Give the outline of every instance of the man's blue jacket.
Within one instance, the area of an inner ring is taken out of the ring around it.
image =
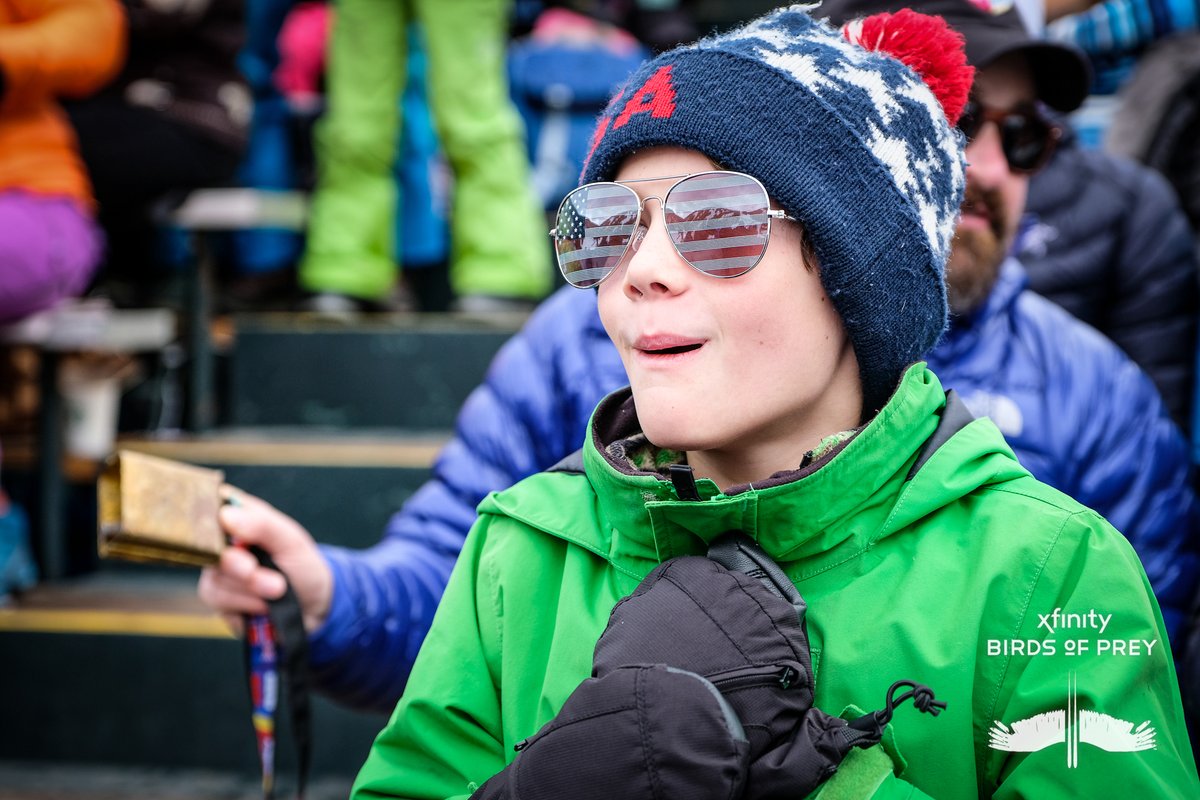
[[[594,293],[566,287],[547,300],[497,355],[483,384],[470,395],[459,415],[456,435],[439,454],[432,477],[392,518],[381,542],[365,551],[323,546],[334,576],[334,593],[328,621],[311,638],[311,660],[318,686],[335,698],[354,706],[390,711],[399,697],[481,498],[557,462],[580,447],[590,413],[602,396],[628,382],[622,365],[599,320]],[[1172,633],[1179,625],[1199,564],[1190,522],[1196,503],[1189,484],[1187,447],[1147,377],[1107,339],[1027,290],[1020,266],[1010,260],[985,310],[967,324],[955,326],[929,360],[945,386],[958,389],[976,414],[992,414],[1022,462],[1039,478],[1098,510],[1131,540],[1144,562]],[[1013,520],[1013,534],[1019,536],[1021,521]]]
[[[1048,166],[1031,178],[1022,231],[1013,251],[1028,272],[1031,289],[1100,331],[1135,361],[1155,383],[1172,418],[1183,428],[1190,426],[1195,380],[1197,313],[1200,302],[1196,240],[1168,180],[1152,169],[1100,150],[1085,150],[1073,142],[1069,131]]]

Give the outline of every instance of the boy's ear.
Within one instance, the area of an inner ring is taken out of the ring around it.
[[[813,243],[806,229],[800,226],[801,244],[801,255],[805,268],[813,272],[819,272],[820,268],[820,263]]]

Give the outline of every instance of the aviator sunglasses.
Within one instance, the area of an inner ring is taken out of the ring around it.
[[[673,246],[683,260],[698,271],[717,278],[739,277],[755,267],[766,252],[772,218],[795,220],[784,211],[770,208],[767,190],[756,178],[739,172],[711,171],[679,176],[586,184],[571,191],[560,204],[552,231],[559,269],[568,283],[579,288],[592,288],[612,274],[630,249],[637,250],[649,227],[642,214],[646,200],[659,199],[666,228]],[[627,183],[667,180],[676,180],[663,197],[641,198]]]
[[[1002,150],[1011,171],[1021,173],[1033,173],[1040,169],[1053,153],[1062,134],[1062,130],[1052,122],[1033,104],[1025,104],[1008,111],[1002,111],[986,108],[971,99],[965,106],[956,127],[971,141],[975,138],[986,122],[994,122],[999,129]]]

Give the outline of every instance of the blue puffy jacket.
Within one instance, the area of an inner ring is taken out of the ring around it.
[[[1197,312],[1200,307],[1197,254],[1188,221],[1167,179],[1149,168],[1101,151],[1084,150],[1072,142],[1069,135],[1048,166],[1031,179],[1023,232],[1014,251],[1028,272],[1031,289],[1056,303],[1109,338],[1150,375],[1174,420],[1183,428],[1190,427],[1195,375]]]
[[[323,546],[334,576],[334,593],[328,621],[312,638],[311,658],[317,683],[324,691],[351,705],[389,711],[398,699],[481,498],[549,466],[580,447],[591,410],[606,393],[627,383],[623,367],[599,320],[594,294],[566,287],[547,300],[496,357],[483,384],[470,395],[459,416],[456,437],[440,452],[432,478],[393,517],[382,541],[364,552]],[[983,392],[1001,398],[1008,389],[1026,423],[1013,448],[1036,476],[1095,502],[1137,545],[1164,605],[1178,606],[1196,568],[1195,556],[1176,557],[1191,536],[1186,520],[1195,501],[1187,484],[1186,445],[1171,423],[1162,416],[1161,403],[1149,380],[1110,343],[1045,300],[1019,290],[1019,266],[997,289],[994,315],[950,340],[937,355],[960,353],[986,329],[990,335],[954,369],[942,357],[932,360],[942,381],[978,403]],[[1052,420],[1048,408],[1065,409],[1064,392],[1072,385],[1098,399],[1121,397],[1121,402]],[[1167,616],[1169,626],[1179,615],[1174,607]]]

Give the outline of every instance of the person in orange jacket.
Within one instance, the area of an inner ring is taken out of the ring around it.
[[[81,97],[98,89],[116,74],[124,58],[126,39],[125,16],[117,0],[0,0],[0,323],[15,320],[83,292],[100,258],[104,240],[95,220],[95,205],[87,173],[79,156],[76,137],[57,101],[61,97]]]

